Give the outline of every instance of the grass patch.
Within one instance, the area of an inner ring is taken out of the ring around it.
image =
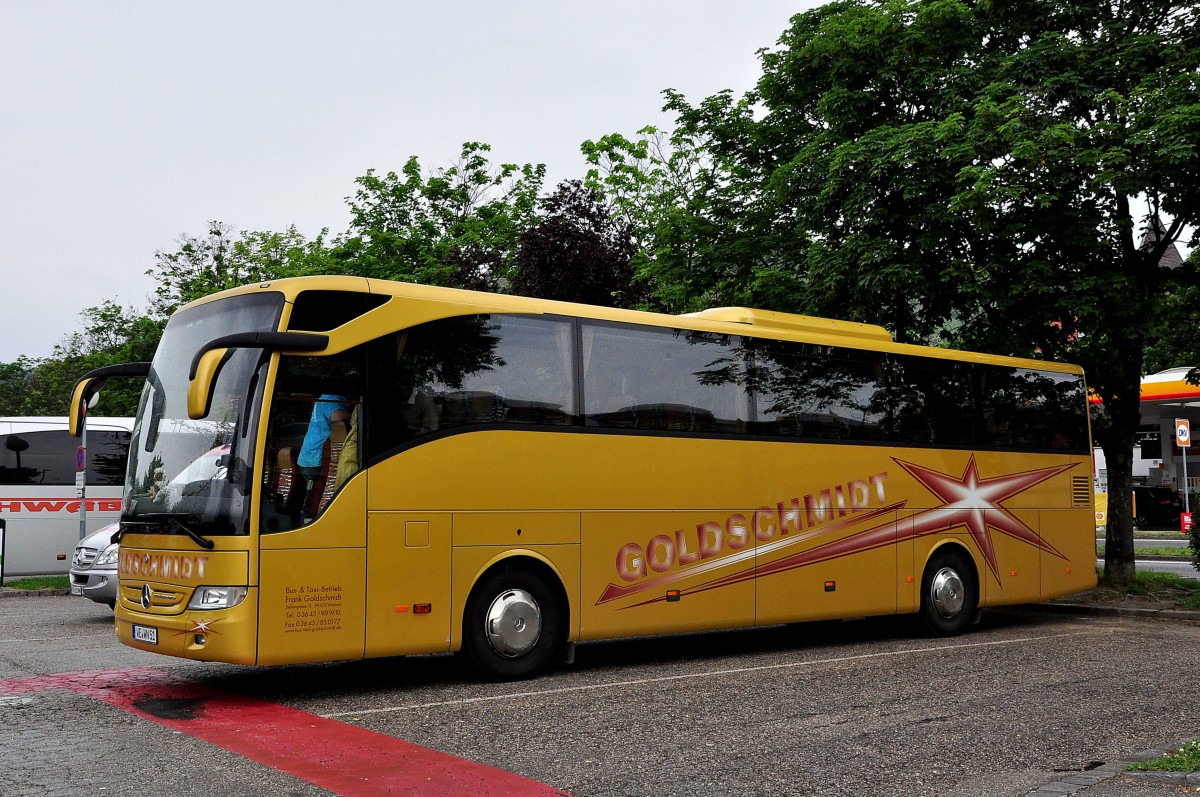
[[[1200,580],[1186,579],[1171,573],[1148,571],[1138,571],[1133,581],[1120,590],[1103,584],[1103,568],[1100,575],[1101,583],[1088,594],[1093,596],[1098,602],[1119,604],[1123,598],[1134,597],[1144,599],[1165,608],[1200,610]]]
[[[1179,751],[1151,761],[1141,762],[1128,766],[1126,770],[1139,771],[1161,770],[1179,772],[1195,772],[1200,771],[1200,739],[1187,742]]]
[[[1180,558],[1185,559],[1190,559],[1192,555],[1192,551],[1190,547],[1181,548],[1177,547],[1137,547],[1135,550],[1135,556],[1140,555],[1165,556]],[[1104,557],[1105,545],[1097,545],[1097,556]]]
[[[4,586],[12,588],[26,590],[49,589],[68,589],[70,581],[69,576],[38,576],[6,580]]]

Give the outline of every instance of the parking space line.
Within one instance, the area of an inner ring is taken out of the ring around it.
[[[517,774],[439,752],[392,737],[248,695],[221,692],[202,683],[193,682],[147,667],[19,678],[0,682],[0,696],[62,688],[89,696],[130,713],[201,740],[345,797],[391,794],[419,795],[486,794],[498,797],[566,797],[565,793]]]
[[[369,715],[458,706],[609,689],[618,689],[693,679],[704,679],[758,672],[777,671],[802,667],[926,653],[1021,644],[1030,642],[1097,634],[1100,630],[1087,630],[1068,633],[969,643],[944,645],[815,659],[759,666],[699,671],[692,673],[659,676],[566,687],[482,696],[443,701],[416,703],[368,709],[324,713],[318,716],[326,718],[355,718]]]

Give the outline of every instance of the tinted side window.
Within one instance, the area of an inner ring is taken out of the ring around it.
[[[884,440],[888,436],[889,415],[882,355],[868,351],[774,341],[758,341],[754,351],[753,385],[756,391],[756,433],[775,436],[856,440]]]
[[[369,345],[369,457],[377,457],[420,436],[460,427],[492,424],[569,425],[574,423],[572,325],[568,321],[537,316],[469,316],[438,320],[380,338]]]
[[[991,366],[978,366],[983,424],[986,436],[983,444],[993,446],[1041,449],[1088,450],[1087,439],[1086,400],[1082,380],[1075,375],[1026,369]]]
[[[748,417],[739,354],[728,335],[644,327],[589,324],[582,327],[582,362],[584,374],[585,423],[592,426],[663,431],[733,433],[743,430]]]
[[[87,478],[89,484],[108,486],[123,486],[125,478],[131,438],[130,432],[120,431],[87,431],[88,440],[87,453],[88,457]]]
[[[0,451],[0,484],[75,485],[76,449],[79,442],[64,430],[17,433],[4,436],[4,446]],[[95,485],[123,485],[130,441],[129,432],[105,431],[88,431],[88,483]]]
[[[979,445],[978,423],[974,408],[978,402],[972,394],[969,364],[923,357],[897,356],[892,359],[891,375],[894,419],[893,438],[896,442],[941,445]]]

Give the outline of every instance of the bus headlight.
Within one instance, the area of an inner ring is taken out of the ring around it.
[[[92,568],[114,565],[119,557],[119,544],[113,543],[104,549],[92,564]]]
[[[191,610],[208,610],[232,608],[242,602],[248,594],[248,588],[244,586],[200,586],[195,590],[187,608]]]

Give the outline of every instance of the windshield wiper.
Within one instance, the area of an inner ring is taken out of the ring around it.
[[[122,521],[122,525],[131,525],[154,526],[160,528],[166,527],[167,529],[181,531],[199,546],[207,550],[211,550],[215,547],[215,543],[192,530],[183,523],[181,519],[189,519],[193,516],[189,513],[178,513],[163,512],[159,513],[146,513],[138,516],[143,519]]]

